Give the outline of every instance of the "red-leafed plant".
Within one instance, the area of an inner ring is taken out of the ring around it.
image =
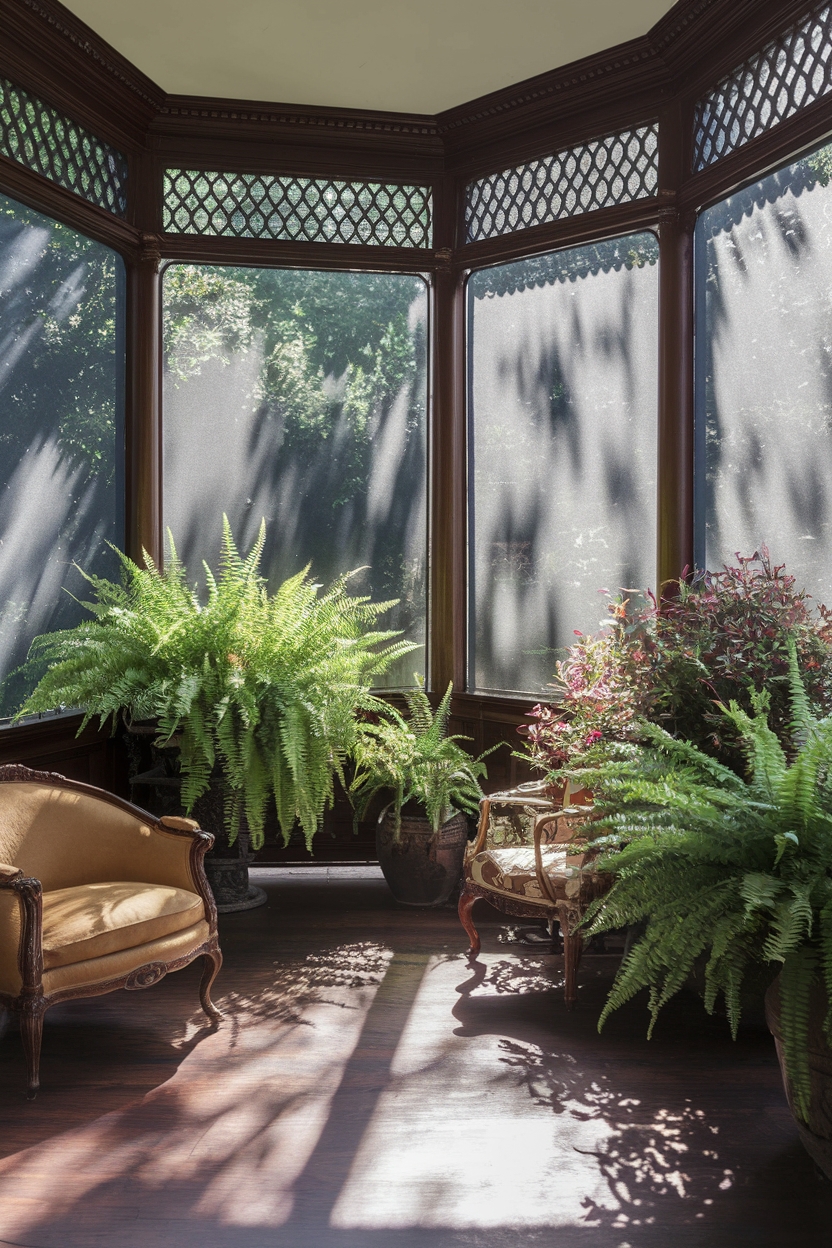
[[[636,739],[640,720],[650,720],[743,772],[744,756],[717,707],[734,701],[750,714],[752,690],[766,688],[771,700],[770,725],[789,750],[789,638],[794,641],[800,673],[814,711],[821,716],[832,712],[832,613],[823,604],[813,610],[809,594],[795,589],[795,579],[773,563],[766,548],[716,572],[703,571],[680,583],[677,596],[659,606],[651,592],[624,591],[609,601],[609,620],[597,635],[581,636],[557,668],[552,704],[534,707],[531,724],[522,728],[534,763],[549,773],[597,741]]]

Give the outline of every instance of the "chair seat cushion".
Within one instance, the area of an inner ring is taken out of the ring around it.
[[[550,899],[543,895],[537,877],[533,846],[506,848],[488,848],[473,856],[466,865],[466,872],[475,885],[534,904],[551,905]],[[586,855],[567,855],[567,847],[562,845],[541,846],[542,867],[557,896],[565,900],[580,895],[582,878],[580,869]]]
[[[205,917],[202,898],[195,893],[171,886],[122,881],[91,884],[45,892],[43,896],[43,964],[45,970],[128,949],[188,928]]]

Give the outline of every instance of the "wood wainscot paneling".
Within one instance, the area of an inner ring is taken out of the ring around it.
[[[91,784],[122,796],[128,796],[126,756],[118,739],[111,736],[109,729],[99,730],[96,723],[91,723],[78,735],[82,717],[78,712],[25,721],[15,726],[0,728],[0,764],[21,763],[35,769],[55,772],[68,778]]]

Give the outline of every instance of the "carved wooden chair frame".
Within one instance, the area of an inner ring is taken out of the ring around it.
[[[480,897],[507,915],[547,920],[551,928],[555,920],[559,923],[563,939],[564,991],[567,1009],[572,1009],[577,999],[577,975],[584,943],[578,927],[591,902],[604,893],[612,882],[587,866],[585,849],[584,864],[581,868],[579,890],[572,896],[558,890],[552,877],[544,868],[542,852],[544,830],[564,819],[573,824],[587,820],[587,806],[564,806],[559,804],[561,795],[554,795],[544,782],[504,793],[494,794],[481,800],[478,834],[466,860],[458,909],[459,918],[470,940],[469,958],[477,958],[481,949],[481,939],[472,919],[472,908]],[[483,887],[470,878],[468,863],[487,846],[492,804],[521,807],[534,812],[533,841],[536,879],[543,901],[524,901],[522,897]],[[588,839],[573,835],[566,843],[576,849],[588,845]]]
[[[163,832],[189,839],[191,843],[189,860],[192,877],[205,908],[210,937],[185,954],[166,961],[155,961],[134,969],[128,974],[90,985],[60,989],[45,995],[43,990],[42,921],[42,886],[38,879],[25,877],[19,870],[13,876],[0,870],[0,889],[16,893],[21,903],[22,923],[18,963],[24,986],[16,998],[0,992],[0,1005],[20,1015],[20,1029],[27,1065],[27,1098],[33,1100],[39,1088],[39,1068],[44,1015],[50,1007],[66,1000],[101,995],[123,988],[132,991],[148,988],[159,982],[167,973],[181,969],[199,957],[204,958],[204,969],[199,989],[202,1008],[214,1026],[224,1016],[211,1000],[211,988],[222,965],[222,954],[218,945],[217,910],[205,873],[203,859],[215,840],[212,834],[200,829],[192,820],[170,816],[156,817],[122,798],[82,782],[74,781],[55,773],[32,770],[22,765],[0,765],[0,782],[35,782],[84,794],[141,818],[142,822]]]

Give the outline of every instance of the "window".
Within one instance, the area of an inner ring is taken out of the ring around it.
[[[96,205],[124,218],[127,210],[127,161],[124,155],[38,98],[0,77],[0,152]]]
[[[473,273],[468,284],[469,332],[469,687],[482,692],[540,693],[551,678],[559,650],[571,643],[575,630],[594,631],[604,610],[598,589],[651,585],[655,577],[658,244],[654,234],[643,233],[596,245],[585,246]]]
[[[700,171],[741,147],[832,91],[832,9],[825,5],[818,7],[807,17],[790,27],[725,78],[695,106],[694,120],[693,170]]]
[[[389,622],[419,644],[426,639],[426,490],[427,286],[421,278],[396,274],[340,273],[175,264],[164,274],[165,358],[164,397],[164,515],[187,567],[197,576],[203,559],[215,565],[225,511],[240,549],[250,547],[265,516],[268,538],[263,567],[273,585],[311,563],[311,575],[325,584],[344,572],[368,565],[352,585],[378,600],[401,599]],[[424,669],[424,651],[409,656],[386,678],[390,687],[413,684],[413,670]]]
[[[123,546],[123,266],[119,257],[109,249],[6,198],[0,197],[0,683],[0,716],[13,714],[35,682],[16,673],[34,635],[73,625],[86,614],[65,589],[83,597],[84,582],[73,563],[90,572],[109,576],[117,573],[117,562],[105,541]]]
[[[658,187],[658,125],[654,123],[637,129],[615,133],[472,182],[467,186],[465,207],[466,239],[469,243],[596,210],[607,208],[655,195]]]
[[[409,247],[430,247],[432,243],[432,194],[428,186],[346,181],[280,176],[169,169],[165,171],[163,195],[163,226],[167,232],[326,243],[338,243]]]
[[[698,220],[696,236],[697,320],[697,562],[712,567],[767,544],[772,557],[820,599],[832,603],[832,240],[832,147],[825,147],[704,211]]]

